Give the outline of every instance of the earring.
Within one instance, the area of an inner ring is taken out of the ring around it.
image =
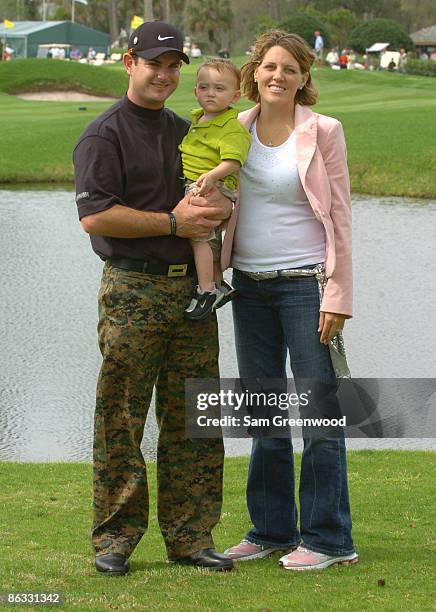
[[[257,78],[254,77],[254,83],[257,83]]]

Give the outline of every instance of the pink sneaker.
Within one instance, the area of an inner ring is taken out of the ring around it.
[[[229,548],[224,551],[225,555],[234,560],[240,561],[244,561],[260,559],[271,555],[276,552],[282,552],[287,549],[285,547],[261,545],[249,542],[244,539],[239,544]]]
[[[309,550],[301,546],[300,546],[291,553],[282,557],[279,562],[285,569],[301,571],[310,570],[316,570],[323,569],[331,565],[335,564],[350,565],[358,562],[358,556],[355,552],[348,555],[340,556],[333,556]]]

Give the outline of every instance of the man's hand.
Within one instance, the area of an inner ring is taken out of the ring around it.
[[[327,345],[337,334],[338,332],[343,330],[345,319],[346,321],[346,316],[341,314],[325,312],[321,311],[320,314],[318,331],[321,335],[320,336],[320,342]]]
[[[223,196],[217,187],[214,187],[205,197],[199,196],[192,196],[190,200],[190,204],[197,207],[208,207],[209,211],[214,211],[210,214],[208,214],[208,218],[223,221],[228,219],[232,212],[232,202],[227,197]]]
[[[199,197],[194,198],[200,203],[193,206],[191,205],[193,196],[187,195],[182,199],[172,211],[176,218],[177,230],[176,235],[185,238],[207,238],[211,229],[217,227],[221,222],[217,215],[221,213],[222,209],[214,205],[212,206],[207,205],[205,198]]]

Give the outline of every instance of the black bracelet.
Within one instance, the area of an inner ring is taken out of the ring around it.
[[[167,212],[168,215],[170,223],[170,234],[171,236],[175,236],[177,231],[177,224],[175,215],[171,212]]]

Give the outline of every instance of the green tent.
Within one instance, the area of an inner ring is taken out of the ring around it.
[[[38,46],[44,44],[64,44],[81,50],[85,56],[90,46],[98,53],[109,53],[110,35],[70,21],[16,21],[13,28],[7,29],[1,22],[0,27],[0,37],[8,46],[14,50],[14,58],[28,58],[37,56]]]

